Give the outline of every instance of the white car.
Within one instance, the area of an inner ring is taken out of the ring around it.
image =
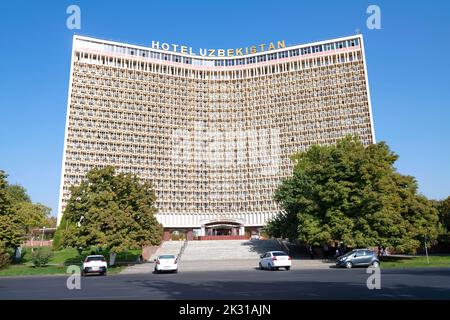
[[[157,259],[155,259],[155,265],[154,269],[155,273],[158,273],[164,271],[171,271],[177,273],[178,271],[178,257],[174,255],[166,254],[168,255],[159,255]]]
[[[260,238],[259,234],[252,234],[251,236],[251,240],[259,240]]]
[[[260,256],[261,258],[260,262],[259,263],[259,267],[262,271],[262,269],[277,270],[281,267],[287,269],[285,270],[290,270],[291,266],[291,258],[289,255],[282,251],[270,251]]]
[[[84,262],[83,262],[81,275],[83,276],[89,273],[95,273],[103,275],[107,275],[107,263],[103,255],[90,255],[85,258]]]

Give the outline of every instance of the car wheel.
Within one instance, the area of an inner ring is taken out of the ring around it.
[[[288,271],[290,270],[290,267],[288,266],[284,268]]]
[[[274,271],[275,269],[272,264],[269,264],[269,269],[270,271]]]
[[[263,267],[261,263],[259,263],[259,269],[262,270],[263,270]]]
[[[372,264],[373,267],[375,268],[379,268],[379,264],[380,265],[378,261],[374,261]]]
[[[345,266],[347,269],[351,269],[353,266],[351,262],[347,262],[346,261]]]

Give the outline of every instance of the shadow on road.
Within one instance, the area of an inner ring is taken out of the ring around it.
[[[450,299],[450,292],[448,288],[441,288],[402,284],[376,290],[369,290],[366,285],[366,277],[361,277],[360,281],[345,282],[321,281],[297,281],[293,279],[289,281],[260,282],[240,281],[209,281],[201,283],[176,283],[166,280],[137,280],[127,281],[132,287],[140,287],[145,300],[146,293],[150,295],[159,292],[168,299],[241,299],[274,300],[281,299],[286,300],[309,299],[420,299]]]

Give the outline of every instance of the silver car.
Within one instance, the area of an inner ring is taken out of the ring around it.
[[[367,249],[355,249],[341,256],[336,259],[336,266],[349,268],[361,266],[367,267],[368,266],[379,267],[380,262],[375,252],[371,250]]]

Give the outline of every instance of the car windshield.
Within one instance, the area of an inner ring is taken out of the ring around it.
[[[86,259],[86,262],[97,261],[104,261],[104,257],[102,256],[95,256],[91,257],[87,257]]]
[[[283,252],[273,252],[272,255],[275,256],[286,256],[287,254]]]
[[[176,257],[173,255],[163,255],[159,256],[159,259],[173,259]]]

